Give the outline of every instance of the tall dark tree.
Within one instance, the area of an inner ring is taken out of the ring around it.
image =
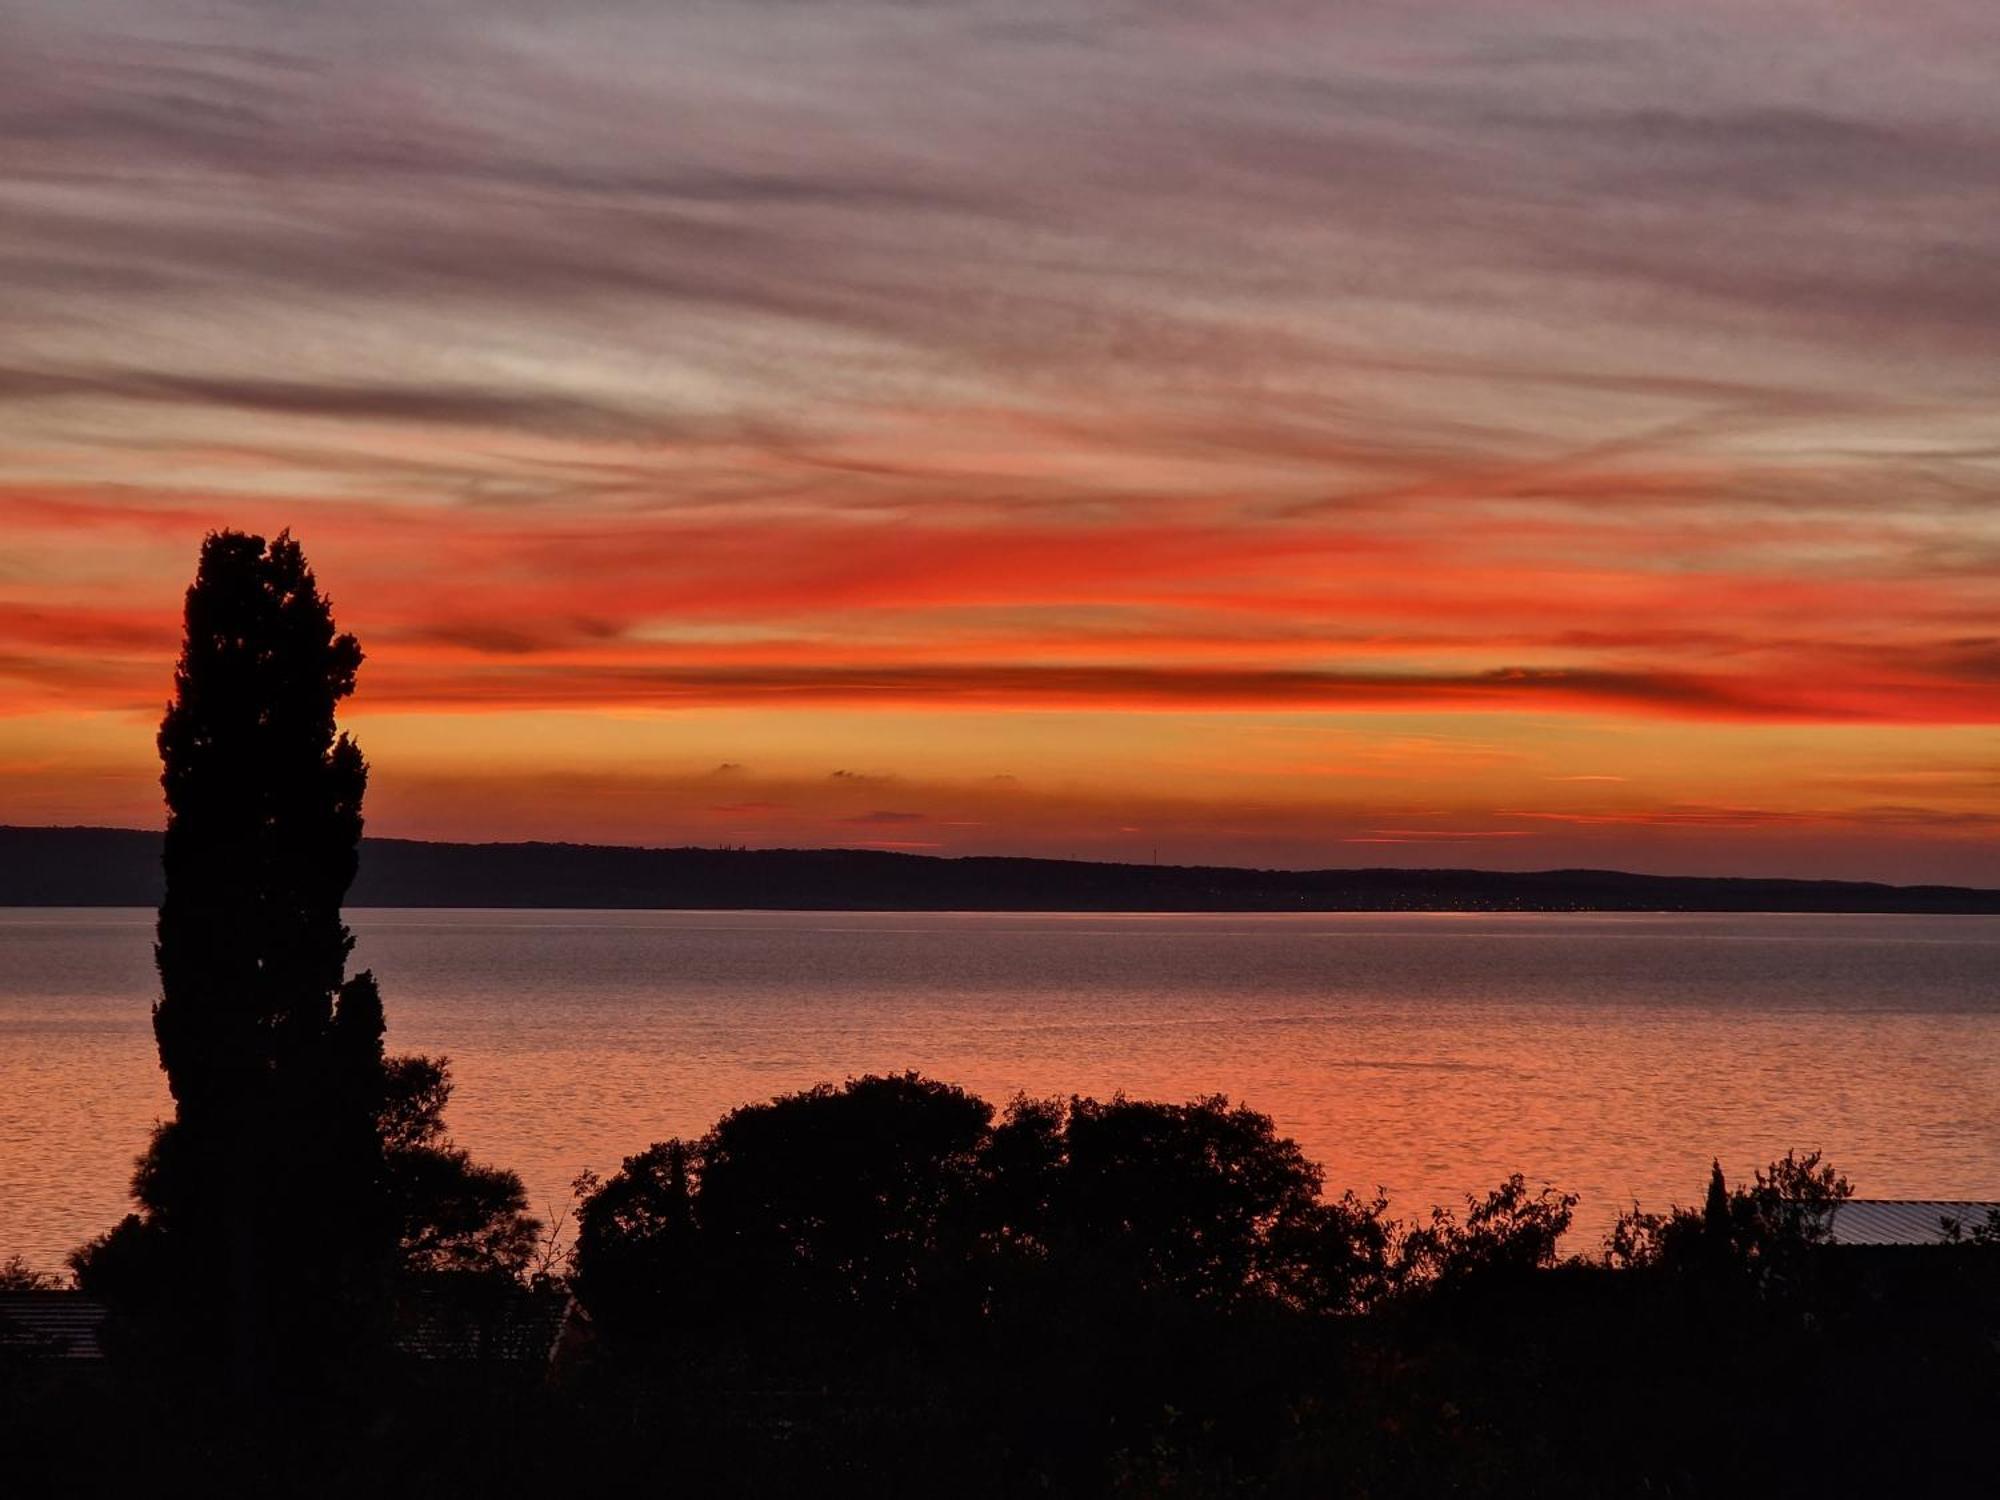
[[[240,1375],[267,1362],[260,1350],[310,1351],[335,1327],[354,1326],[352,1303],[376,1285],[395,1231],[382,1200],[377,1116],[383,1086],[382,1007],[371,975],[344,973],[353,942],[339,910],[357,864],[367,770],[358,746],[335,727],[336,706],[353,691],[362,653],[353,635],[341,634],[296,541],[224,531],[208,536],[186,602],[184,646],[158,740],[168,812],[156,955],[162,990],[152,1018],[176,1113],[141,1172],[140,1193],[167,1248],[174,1278],[211,1317],[227,1306],[228,1341]]]
[[[1701,1240],[1704,1262],[1711,1271],[1727,1265],[1734,1256],[1733,1213],[1732,1202],[1725,1178],[1718,1159],[1713,1159],[1710,1177],[1701,1218]]]
[[[132,1188],[140,1210],[70,1257],[80,1287],[173,1332],[172,1346],[227,1357],[242,1384],[267,1375],[319,1379],[330,1356],[364,1349],[397,1275],[524,1275],[538,1232],[515,1174],[476,1163],[446,1135],[442,1115],[452,1087],[444,1058],[384,1058],[382,1004],[372,974],[345,974],[353,943],[340,906],[356,871],[367,768],[355,743],[335,726],[336,706],[353,691],[362,654],[354,636],[340,633],[296,542],[221,531],[207,538],[187,601],[185,642],[159,740],[168,813],[156,957],[162,986],[153,1025],[176,1110],[139,1161]]]

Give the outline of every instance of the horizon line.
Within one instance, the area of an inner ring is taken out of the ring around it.
[[[965,853],[957,854],[885,849],[856,845],[625,844],[559,839],[429,839],[363,833],[362,843],[402,844],[461,849],[576,849],[639,853],[687,853],[760,855],[836,853],[899,860],[962,863],[974,861],[1097,867],[1109,869],[1203,871],[1301,876],[1328,874],[1375,874],[1396,876],[1471,875],[1516,879],[1572,875],[1664,882],[1869,888],[1893,891],[1935,891],[1970,894],[2000,900],[2000,887],[1934,882],[1901,882],[1804,876],[1696,874],[1664,874],[1612,867],[1560,866],[1529,870],[1513,870],[1471,865],[1336,865],[1286,866],[1095,859],[1057,856]],[[0,832],[99,833],[160,837],[165,830],[117,825],[0,823]]]

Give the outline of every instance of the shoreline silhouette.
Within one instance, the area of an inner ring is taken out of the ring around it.
[[[533,842],[476,843],[364,838],[348,905],[360,907],[514,907],[518,908],[1182,912],[1374,911],[2000,914],[2000,889],[1811,879],[1654,875],[1612,870],[1570,869],[1525,872],[1381,867],[1303,870],[980,856],[940,856],[849,848],[756,849]],[[0,826],[0,906],[154,906],[161,896],[157,832],[117,828]]]

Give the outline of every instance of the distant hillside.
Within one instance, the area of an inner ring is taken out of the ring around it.
[[[1512,873],[1465,870],[1369,869],[1298,871],[983,857],[951,858],[847,849],[783,850],[652,849],[562,844],[455,844],[375,839],[365,841],[350,905],[401,906],[882,910],[1225,911],[1397,910],[1470,911],[1728,911],[2000,913],[2000,891],[1938,886],[1903,887],[1856,882],[1670,877],[1587,870]],[[160,899],[159,834],[117,829],[0,827],[0,906],[152,906]]]

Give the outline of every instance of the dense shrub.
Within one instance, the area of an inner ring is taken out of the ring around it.
[[[906,1073],[827,1085],[733,1111],[699,1142],[666,1141],[628,1159],[611,1179],[581,1181],[574,1287],[611,1338],[646,1339],[720,1318],[825,1318],[849,1311],[875,1318],[979,1316],[1004,1299],[1061,1289],[1105,1301],[1162,1299],[1215,1309],[1261,1304],[1294,1310],[1351,1311],[1389,1288],[1392,1234],[1382,1199],[1322,1201],[1320,1170],[1264,1116],[1215,1096],[1180,1105],[1118,1099],[1016,1100],[998,1120],[988,1103],[951,1086]]]
[[[1713,1165],[1703,1208],[1697,1210],[1676,1206],[1662,1214],[1635,1209],[1619,1218],[1607,1239],[1605,1261],[1615,1268],[1646,1270],[1732,1282],[1742,1289],[1771,1297],[1801,1292],[1811,1279],[1817,1262],[1814,1252],[1829,1240],[1834,1212],[1853,1193],[1850,1182],[1816,1153],[1790,1152],[1753,1175],[1753,1182],[1730,1189],[1718,1164]]]

